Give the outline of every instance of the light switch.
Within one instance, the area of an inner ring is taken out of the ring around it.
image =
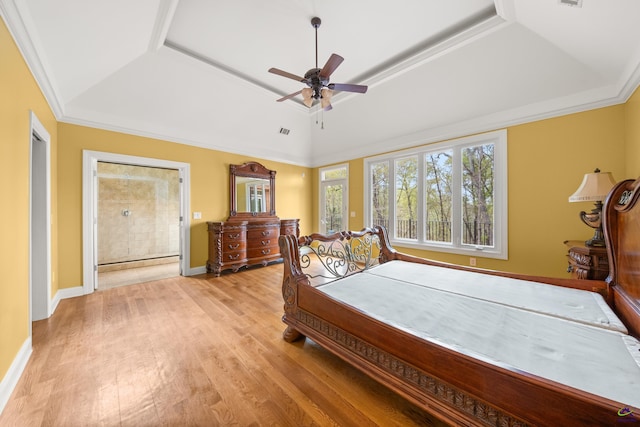
[[[201,219],[202,215],[201,217],[201,212],[193,212],[193,219]]]
[[[356,213],[355,211],[351,211],[350,214],[350,216],[353,217],[351,218],[356,217]]]

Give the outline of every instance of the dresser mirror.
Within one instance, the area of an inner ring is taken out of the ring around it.
[[[241,165],[230,165],[230,219],[234,217],[241,219],[249,217],[273,217],[276,215],[275,210],[275,177],[276,171],[270,170],[259,163],[255,162],[248,162]]]

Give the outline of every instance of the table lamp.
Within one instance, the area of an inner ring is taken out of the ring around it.
[[[580,212],[580,219],[587,225],[595,229],[594,237],[584,243],[588,246],[599,247],[604,247],[605,243],[603,234],[601,213],[603,204],[602,204],[611,189],[616,183],[610,172],[601,173],[597,167],[594,172],[585,174],[582,183],[574,194],[569,197],[569,202],[580,202],[591,201],[595,202],[595,207],[590,213]]]

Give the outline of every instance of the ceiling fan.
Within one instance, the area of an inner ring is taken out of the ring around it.
[[[339,91],[362,93],[366,93],[368,87],[363,85],[336,83],[329,83],[330,76],[344,60],[344,58],[334,53],[330,57],[323,68],[318,68],[318,45],[317,30],[321,23],[320,17],[313,17],[310,24],[315,28],[316,54],[316,67],[307,71],[303,77],[275,68],[270,68],[268,72],[295,80],[306,84],[308,87],[278,99],[277,102],[281,102],[289,99],[301,94],[303,98],[303,103],[310,108],[313,104],[315,100],[320,100],[321,106],[326,112],[332,108],[330,101],[334,90]]]

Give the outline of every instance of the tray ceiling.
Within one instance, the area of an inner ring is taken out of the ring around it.
[[[581,8],[566,6],[567,0],[411,0],[400,1],[276,0],[215,1],[207,0],[115,0],[91,3],[84,0],[0,0],[0,11],[59,120],[290,163],[316,166],[553,116],[624,102],[640,82],[640,3],[636,0],[583,0]],[[319,67],[335,52],[346,59],[330,78],[334,82],[370,85],[366,95],[337,93],[332,100],[333,110],[324,112],[302,106],[300,97],[277,104],[276,99],[303,88],[301,83],[266,72],[272,66],[301,76],[315,65],[315,32],[309,21],[316,15],[323,20],[318,32]],[[287,136],[279,132],[282,127],[291,130]]]

